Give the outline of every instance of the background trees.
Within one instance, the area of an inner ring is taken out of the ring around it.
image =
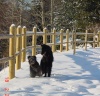
[[[16,26],[20,25],[23,26],[27,26],[27,30],[32,30],[33,26],[37,26],[38,30],[38,31],[42,31],[44,26],[48,28],[48,32],[50,32],[53,27],[56,27],[57,30],[60,30],[61,28],[65,29],[65,30],[69,28],[71,30],[76,29],[76,31],[83,31],[86,29],[88,29],[96,31],[100,30],[100,0],[0,0],[0,34],[5,34],[9,32],[9,27],[13,22]],[[0,44],[0,47],[6,46],[4,45],[7,44],[7,41],[2,41],[2,44]],[[5,47],[5,49],[4,52],[6,49]]]
[[[0,3],[0,13],[1,11],[0,18],[1,18],[0,21],[1,21],[0,25],[0,29],[5,29],[13,23],[17,25],[19,25],[19,24],[23,26],[25,25],[26,26],[31,30],[31,28],[35,25],[37,26],[39,30],[42,30],[43,28],[48,26],[50,29],[51,25],[51,21],[53,25],[53,26],[58,28],[59,29],[63,27],[64,29],[68,28],[72,29],[73,26],[71,25],[74,25],[75,21],[77,21],[77,27],[80,28],[84,29],[89,27],[95,24],[96,25],[98,24],[99,26],[100,18],[100,0],[48,0],[50,1],[44,0],[9,0],[1,0]],[[6,28],[5,27],[3,26],[6,26]],[[52,7],[51,5],[52,3]]]
[[[58,15],[57,13],[57,17],[59,17],[57,21],[56,20],[57,25],[59,23],[61,26],[62,24],[65,29],[67,28],[71,28],[72,30],[72,25],[74,25],[74,21],[77,21],[77,28],[82,29],[91,28],[93,26],[97,26],[97,23],[99,26],[100,20],[100,0],[63,0],[62,3],[59,3],[63,5],[62,7],[60,4],[59,9],[60,11]],[[53,0],[55,1],[57,0]]]

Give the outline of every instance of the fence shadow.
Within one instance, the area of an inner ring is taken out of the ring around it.
[[[94,56],[93,52],[87,51],[79,51],[75,54],[77,55],[65,55],[68,57],[72,58],[77,65],[81,66],[84,71],[87,71],[91,73],[91,76],[90,74],[89,78],[92,77],[92,78],[100,80],[100,75],[99,77],[100,71],[99,67],[98,62],[100,62],[100,57],[99,59],[97,55],[97,57],[95,56]],[[80,62],[81,62],[81,63],[80,64]]]

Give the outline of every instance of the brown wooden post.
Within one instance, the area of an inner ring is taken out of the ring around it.
[[[33,33],[34,33],[32,37],[32,46],[34,46],[32,49],[32,56],[35,56],[36,54],[36,34],[37,28],[35,26],[33,29]]]
[[[85,37],[85,50],[87,50],[87,38],[88,30],[86,30]]]
[[[66,51],[70,50],[69,49],[69,29],[67,29],[66,34]]]
[[[99,46],[99,38],[98,37],[99,35],[97,33],[97,41],[96,42],[98,48]]]
[[[61,29],[60,32],[60,52],[62,52],[63,48],[63,29]]]
[[[47,28],[44,28],[43,31],[44,32],[43,39],[43,44],[46,44],[47,42]]]
[[[55,42],[56,44],[56,38],[55,40],[56,34],[55,36],[56,32],[56,30],[57,29],[53,28],[53,32],[54,34],[52,36],[52,44],[53,42],[52,48],[52,52],[55,52],[56,50],[55,45],[56,47]]]
[[[10,33],[9,34],[14,36],[14,37],[9,39],[9,57],[13,57],[13,59],[9,60],[9,79],[11,79],[15,77],[15,59],[16,45],[16,28],[14,24],[13,23],[10,27],[10,31],[9,29]]]
[[[76,32],[74,32],[74,42],[73,51],[74,49],[73,54],[77,53],[76,52]]]
[[[72,46],[72,49],[74,49],[74,30],[72,30],[72,44],[71,42]]]
[[[100,30],[98,33],[98,47],[100,47]]]
[[[93,33],[93,48],[95,48],[95,30]]]
[[[21,36],[20,37],[16,37],[16,52],[19,52],[19,54],[20,55],[16,56],[16,70],[20,69],[21,67]],[[18,26],[17,29],[17,35],[21,35],[22,29],[21,26]]]
[[[95,46],[95,47],[99,47],[99,42],[98,35],[99,34],[95,35],[95,43],[96,41]]]
[[[22,51],[23,49],[22,56],[22,62],[25,62],[26,58],[26,28],[25,25],[22,29],[22,34],[24,34],[24,36],[22,36]]]

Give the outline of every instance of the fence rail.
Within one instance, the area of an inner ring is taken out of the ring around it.
[[[93,43],[93,46],[94,48],[96,43],[99,48],[100,46],[100,33],[99,31],[96,35],[98,36],[97,40],[95,40],[94,32],[92,33],[88,33],[88,30],[85,30],[87,31],[83,33],[79,32],[74,33],[76,32],[74,32],[70,33],[67,29],[65,33],[63,29],[60,30],[60,32],[56,32],[56,30],[54,27],[53,32],[47,32],[47,29],[45,28],[44,27],[43,32],[37,32],[36,26],[35,28],[34,26],[33,31],[27,31],[26,27],[24,27],[18,26],[17,29],[13,23],[10,27],[9,32],[9,34],[3,34],[5,35],[0,34],[0,39],[8,39],[9,41],[9,57],[0,58],[0,63],[7,62],[9,61],[9,78],[11,79],[15,77],[15,66],[17,71],[19,69],[21,68],[21,62],[25,62],[26,58],[26,49],[27,49],[31,48],[32,50],[32,55],[36,55],[36,48],[40,47],[40,45],[36,45],[36,40],[37,36],[43,36],[43,43],[51,46],[52,47],[52,51],[55,52],[56,50],[56,45],[59,45],[60,47],[60,52],[64,51],[63,50],[63,44],[66,44],[66,51],[70,50],[69,49],[69,43],[73,44],[73,54],[75,54],[76,50],[76,43],[84,43],[85,45],[85,50],[87,50],[87,43]],[[31,46],[27,46],[26,43],[27,38],[28,36],[32,36],[32,44]],[[76,36],[78,36],[79,35],[84,35],[84,41],[76,41]],[[47,37],[48,35],[52,37],[52,42],[50,43],[47,42]],[[93,41],[87,41],[88,36],[93,36]],[[56,42],[56,37],[59,36],[60,41],[58,42]],[[66,41],[63,42],[63,36],[67,37],[66,38]],[[69,41],[69,37],[72,36],[72,41]],[[15,65],[16,62],[16,67]]]

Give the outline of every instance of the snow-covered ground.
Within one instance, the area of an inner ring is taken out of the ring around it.
[[[54,60],[53,64],[52,75],[49,79],[49,77],[42,77],[30,78],[29,75],[29,65],[27,61],[23,63],[22,62],[22,67],[21,69],[16,71],[16,77],[8,82],[5,82],[5,79],[8,75],[8,68],[5,69],[0,72],[0,96],[8,96],[3,94],[9,94],[9,96],[96,96],[100,96],[100,48],[91,49],[93,48],[91,48],[86,51],[82,49],[77,49],[77,51],[75,55],[73,55],[73,51],[71,50],[67,52],[66,51],[62,52],[55,52],[54,55]],[[38,62],[40,62],[41,56],[42,55],[38,54],[37,57]]]

